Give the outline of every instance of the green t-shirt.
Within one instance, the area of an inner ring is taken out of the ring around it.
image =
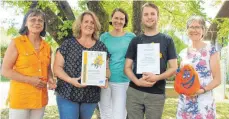
[[[135,36],[135,34],[128,32],[124,34],[126,35],[116,37],[111,35],[109,32],[105,32],[100,36],[100,40],[105,44],[111,56],[110,57],[109,65],[111,73],[111,76],[109,80],[111,82],[121,83],[124,82],[129,82],[129,80],[127,76],[124,73],[125,58],[126,52],[128,48],[130,42]]]

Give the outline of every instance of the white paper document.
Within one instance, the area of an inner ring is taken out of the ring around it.
[[[82,65],[81,80],[81,84],[87,85],[104,86],[105,86],[106,74],[106,60],[107,54],[106,52],[96,51],[83,51],[82,54]]]
[[[151,43],[149,44],[138,44],[137,47],[137,74],[142,74],[144,72],[150,72],[156,74],[160,74],[160,44],[158,43]]]

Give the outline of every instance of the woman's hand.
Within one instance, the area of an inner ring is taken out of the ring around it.
[[[106,70],[106,78],[109,79],[111,75],[110,69],[108,67]]]
[[[204,94],[205,92],[205,90],[201,88],[194,94],[197,95]]]
[[[48,88],[49,90],[53,90],[57,87],[56,83],[53,78],[49,78],[48,83]]]
[[[85,86],[87,85],[83,85],[78,82],[81,78],[82,77],[77,77],[79,78],[72,78],[70,79],[70,83],[76,87],[81,88],[87,87]]]
[[[98,86],[103,89],[109,88],[108,87],[108,78],[106,78],[105,85],[106,86]]]
[[[206,93],[205,92],[205,90],[201,88],[194,94],[186,97],[189,99],[195,102],[198,95]]]
[[[41,77],[36,76],[32,77],[29,77],[29,79],[28,83],[39,89],[47,87],[47,83],[41,79],[43,78]]]
[[[206,91],[202,88],[201,88],[197,91],[195,91],[197,92],[190,96],[191,97],[195,97],[201,94],[204,94],[205,92]]]

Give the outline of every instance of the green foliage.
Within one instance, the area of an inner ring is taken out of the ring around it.
[[[174,31],[170,30],[171,31],[168,31],[169,36],[171,36],[172,37],[175,44],[175,46],[177,54],[179,54],[181,50],[182,50],[188,46],[181,40],[183,39],[181,39],[176,35]]]
[[[18,14],[24,13],[25,14],[29,9],[32,2],[33,1],[5,1],[4,0],[3,5],[7,7],[13,7],[11,6],[18,8],[14,10],[16,11],[15,12]]]
[[[213,6],[216,6],[222,4],[222,2],[225,0],[214,0],[216,1],[211,1]]]
[[[1,75],[0,78],[1,78],[0,82],[9,82],[9,79],[6,78]]]
[[[176,31],[174,30],[183,32],[186,28],[186,22],[189,17],[193,15],[200,15],[206,17],[206,14],[202,12],[203,10],[203,9],[200,5],[200,1],[156,1],[154,2],[159,8],[159,13],[160,17],[159,20],[159,27],[163,29],[163,28],[167,28],[169,24],[170,29]]]
[[[193,15],[199,15],[204,16],[207,20],[210,19],[206,17],[206,13],[203,13],[204,9],[200,6],[206,2],[202,0],[198,1],[163,1],[155,0],[157,1],[153,1],[159,8],[160,13],[159,22],[159,29],[164,30],[168,30],[172,32],[173,34],[170,34],[174,40],[177,50],[177,54],[183,47],[182,42],[179,41],[179,38],[173,33],[175,32],[181,32],[181,33],[185,32],[186,28],[186,22],[189,17]],[[102,4],[107,13],[110,15],[115,8],[122,8],[127,12],[129,17],[129,21],[128,26],[124,29],[127,31],[131,31],[133,25],[131,21],[132,16],[132,5],[133,1],[102,1]],[[229,32],[229,22],[228,18],[224,18],[226,19],[217,19],[213,21],[218,24],[219,31],[217,35],[218,35],[219,42],[223,44],[223,45],[227,44],[229,40],[228,36]],[[18,13],[23,13],[27,12],[32,2],[33,1],[4,1],[4,6],[9,7],[13,7],[18,8],[14,10]],[[68,35],[69,31],[71,31],[71,25],[72,21],[65,21],[61,18],[64,24],[57,27],[61,30],[57,33],[58,35],[58,39],[60,39]],[[48,6],[57,16],[59,12],[60,12],[57,7],[55,2],[51,1],[52,0],[49,0],[45,1],[38,1],[38,7],[44,9]],[[82,0],[84,1],[78,1],[78,5],[79,7],[73,9],[73,12],[75,16],[79,15],[82,11],[87,10],[87,0]],[[16,29],[13,28],[14,24],[13,26],[9,28],[8,32],[9,36],[11,34],[16,35]],[[218,5],[216,4],[222,3],[222,0],[213,3],[213,5]],[[109,22],[111,18],[106,21]],[[110,26],[109,31],[112,27]]]
[[[0,59],[0,63],[2,64],[3,59],[6,51],[7,49],[7,45],[1,44],[0,48],[1,46],[0,53],[1,53],[0,56],[1,54]]]
[[[56,14],[58,14],[60,12],[58,8],[57,7],[56,3],[54,2],[51,1],[53,0],[47,0],[43,1],[44,0],[40,1],[39,0],[37,8],[41,8],[41,9],[45,10],[45,8],[49,8]]]
[[[48,34],[47,34],[45,38],[45,41],[50,45],[52,49],[56,49],[58,46],[57,42]]]
[[[59,25],[58,27],[60,31],[61,32],[57,32],[58,36],[58,39],[61,39],[67,36],[68,36],[69,31],[71,31],[72,27],[72,25],[73,21],[71,20],[65,20],[67,21],[63,21],[63,25]]]
[[[81,14],[79,13],[81,13],[85,10],[77,9],[72,9],[73,13],[74,14],[76,18]]]
[[[9,6],[13,6],[17,8],[18,9],[15,9],[17,13],[18,11],[19,15],[21,12],[25,14],[30,8],[30,7],[32,3],[32,1],[4,1],[4,7],[5,5],[11,7]],[[50,8],[53,12],[54,10],[56,14],[60,12],[59,11],[56,6],[56,3],[51,1],[52,0],[48,0],[42,1],[44,0],[39,0],[38,2],[38,6],[35,8],[39,8],[44,10],[46,7]]]
[[[222,79],[226,81],[226,85],[229,85],[229,54],[228,56],[229,52],[229,45],[227,46],[222,48],[221,51],[220,56],[222,65],[220,66],[223,66],[223,70],[220,71],[224,74],[224,79]]]
[[[13,7],[17,8],[16,11],[18,11],[18,14],[25,14],[29,9],[32,2],[30,1],[6,1],[5,3],[4,1],[4,6],[9,7]],[[38,1],[38,6],[35,8],[39,8],[44,10],[47,7],[51,9],[56,15],[60,12],[59,11],[57,7],[56,3],[49,0],[50,1]],[[73,21],[63,21],[64,24],[59,26],[60,32],[56,33],[58,34],[58,38],[62,38],[68,35],[69,31],[68,33],[69,28],[71,32],[71,25]],[[10,35],[15,36],[19,35],[18,33],[18,29],[15,28],[15,23],[14,25],[13,21],[8,21],[11,25],[7,30],[7,35]],[[57,47],[57,45],[54,39],[52,39],[50,35],[47,35],[45,39],[48,40],[49,44],[53,47]],[[60,18],[59,15],[58,17]]]
[[[86,5],[88,1],[86,0],[80,0],[79,2],[78,0],[78,5],[81,10],[83,11],[88,10],[87,5]]]
[[[225,97],[226,99],[229,99],[229,87],[227,87],[225,92]],[[229,84],[229,83],[226,83]],[[227,85],[228,86],[228,85]]]
[[[217,24],[217,29],[219,29],[217,33],[217,38],[219,43],[223,45],[221,46],[226,46],[228,44],[229,40],[229,18],[216,18],[218,19],[214,19],[212,22],[216,24]]]
[[[188,46],[181,40],[183,39],[181,39],[176,35],[174,31],[170,30],[165,33],[172,37],[173,40],[175,45],[177,55],[178,67],[180,66],[181,59],[178,55],[181,51],[182,50]],[[168,79],[173,81],[174,79],[174,77],[171,77]]]
[[[13,26],[12,26],[8,28],[7,31],[7,32],[8,37],[10,35],[15,36],[19,35],[18,30],[19,29],[17,29]]]
[[[6,51],[8,46],[3,44],[1,44],[1,58],[3,58],[5,54],[5,50]]]

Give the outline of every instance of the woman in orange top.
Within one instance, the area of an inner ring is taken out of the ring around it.
[[[50,57],[51,53],[50,46],[40,37],[42,36],[44,37],[46,33],[45,30],[45,17],[42,11],[35,9],[31,9],[25,16],[23,22],[22,27],[19,32],[21,35],[12,40],[6,51],[2,67],[2,75],[10,80],[10,88],[9,93],[8,100],[10,104],[9,119],[41,119],[43,118],[45,106],[47,105],[48,100],[47,87],[47,83],[50,84],[49,87],[50,89],[54,89],[56,86],[52,78],[52,74],[50,66]]]

